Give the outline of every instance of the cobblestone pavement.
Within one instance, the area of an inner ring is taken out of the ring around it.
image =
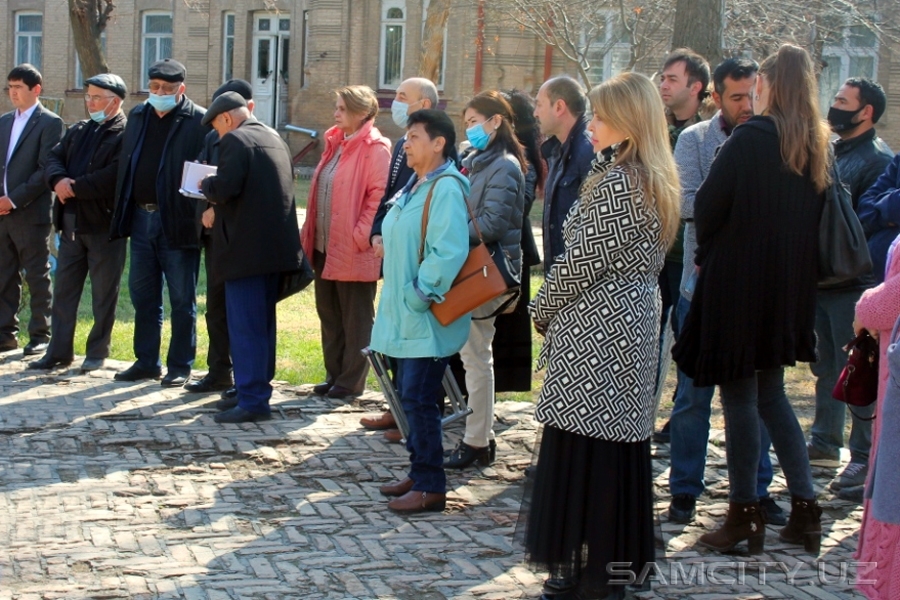
[[[530,404],[498,404],[498,461],[490,468],[449,474],[450,498],[446,513],[402,518],[388,512],[377,485],[404,475],[408,457],[402,447],[383,443],[380,434],[359,429],[358,417],[381,408],[380,395],[371,392],[349,404],[309,395],[308,387],[279,386],[273,399],[275,419],[261,424],[219,426],[212,421],[214,397],[161,389],[158,382],[116,383],[111,377],[123,362],[86,376],[73,369],[50,372],[27,371],[20,351],[0,354],[0,600],[28,600],[66,598],[308,599],[391,598],[409,600],[538,598],[543,576],[525,567],[521,549],[513,540],[525,468],[530,462],[535,433]],[[691,526],[672,526],[665,521],[667,464],[664,445],[655,449],[660,542],[657,584],[636,596],[646,599],[790,598],[828,600],[858,597],[850,582],[860,509],[823,494],[827,533],[819,563],[796,548],[779,544],[774,528],[769,530],[765,557],[722,556],[692,547],[693,540],[724,515],[726,487],[723,452],[719,438],[710,445],[709,494],[702,498],[700,516]],[[760,578],[758,562],[787,564],[790,575],[772,563]],[[817,484],[823,488],[834,471],[817,471]],[[458,427],[447,432],[447,448],[462,434]],[[773,486],[786,506],[782,479]]]

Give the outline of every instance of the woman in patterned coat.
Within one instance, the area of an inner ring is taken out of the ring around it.
[[[536,328],[546,336],[539,364],[548,366],[535,417],[543,424],[533,489],[526,492],[527,521],[525,539],[529,562],[548,571],[557,586],[564,579],[569,590],[555,598],[601,599],[623,592],[623,582],[611,581],[606,566],[612,562],[627,563],[637,573],[654,558],[651,460],[650,455],[651,416],[656,372],[660,301],[657,278],[677,230],[680,193],[676,168],[671,153],[662,102],[653,83],[643,75],[625,72],[590,91],[593,115],[589,128],[597,159],[564,226],[565,252],[554,264],[530,308]]]

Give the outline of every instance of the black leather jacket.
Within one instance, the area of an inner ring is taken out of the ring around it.
[[[851,193],[854,210],[858,209],[859,199],[874,183],[894,156],[893,152],[885,142],[876,135],[874,128],[862,134],[846,140],[838,139],[833,144],[836,167],[842,182],[847,185]],[[874,286],[877,280],[873,273],[866,276],[831,286],[820,286],[819,290],[835,291],[862,290]]]

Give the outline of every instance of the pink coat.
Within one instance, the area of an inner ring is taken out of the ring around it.
[[[859,538],[859,543],[856,556],[861,563],[873,563],[867,566],[868,573],[859,572],[859,578],[863,580],[873,580],[874,584],[858,584],[858,588],[871,600],[895,600],[900,597],[900,525],[880,522],[872,516],[869,510],[869,500],[866,500]],[[881,414],[889,373],[885,356],[894,324],[900,314],[900,246],[894,253],[884,283],[865,292],[856,306],[856,317],[860,324],[869,329],[878,330],[880,343],[879,381],[877,415]],[[873,454],[869,461],[876,458],[878,441],[881,434],[881,420],[877,418],[873,421],[872,442]],[[886,435],[898,435],[898,431],[888,431]]]
[[[374,217],[384,193],[387,180],[391,155],[390,141],[382,135],[370,119],[349,139],[345,139],[342,131],[335,126],[324,133],[325,149],[312,178],[305,221],[301,233],[301,242],[304,252],[311,258],[315,249],[317,198],[318,179],[321,171],[334,155],[339,145],[343,146],[334,177],[332,192],[331,218],[325,266],[321,277],[326,280],[368,282],[377,281],[380,274],[381,259],[376,257],[370,243],[370,235]]]

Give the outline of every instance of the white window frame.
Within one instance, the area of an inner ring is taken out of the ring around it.
[[[76,50],[75,53],[75,76],[73,89],[84,89],[84,75],[81,68],[80,58]],[[107,45],[107,38],[105,30],[101,32],[101,50],[105,56],[106,53]]]
[[[382,0],[382,15],[379,48],[379,56],[378,89],[394,90],[403,78],[403,72],[405,65],[406,28],[408,12],[405,0]],[[400,62],[399,60],[400,80],[396,84],[386,81],[386,55],[387,29],[391,26],[401,27]],[[400,9],[403,14],[403,19],[388,18],[388,12],[393,9]]]
[[[586,39],[586,33],[582,31],[581,45],[585,50],[584,60],[589,60],[592,52],[607,48],[602,58],[602,65],[591,64],[587,71],[590,75],[600,73],[602,79],[596,80],[592,79],[592,84],[598,84],[618,74],[613,72],[613,57],[618,51],[627,53],[630,60],[631,46],[628,42],[619,41],[610,46],[611,38],[614,34],[619,16],[616,11],[604,11],[599,14],[605,14],[604,36],[602,40],[596,40],[589,44]]]
[[[236,21],[236,13],[228,11],[223,13],[222,27],[222,83],[226,82],[234,77],[234,55],[235,43]],[[228,28],[229,20],[231,20],[232,28],[232,33],[228,34]],[[228,46],[229,40],[231,43],[230,57]],[[228,72],[229,65],[231,73]],[[228,63],[230,58],[230,65]]]
[[[837,79],[838,85],[835,89],[827,90],[821,87],[825,82],[825,78],[820,78],[819,98],[820,102],[820,107],[825,115],[833,102],[834,96],[844,81],[851,77],[863,76],[859,73],[850,73],[850,63],[852,58],[873,58],[873,65],[871,79],[877,79],[879,60],[880,43],[876,35],[873,46],[851,46],[851,31],[853,26],[849,25],[842,28],[840,45],[824,45],[822,51],[821,57],[836,57],[841,61],[839,65],[828,64],[828,68],[835,66],[839,69]]]
[[[39,71],[42,69],[43,45],[43,13],[32,11],[21,11],[15,13],[15,39],[14,48],[15,64],[29,63],[36,67]],[[39,32],[27,31],[20,31],[20,21],[21,17],[35,17],[33,16],[41,17],[41,28]],[[19,41],[23,38],[27,40],[27,60],[20,60],[19,53]],[[34,39],[40,39],[41,43],[41,51],[39,60],[34,60]]]
[[[174,14],[170,11],[145,11],[141,13],[141,35],[140,39],[141,49],[141,64],[142,68],[141,77],[141,90],[147,91],[149,84],[148,72],[150,65],[159,60],[166,58],[171,58],[171,56],[161,56],[159,50],[160,46],[159,41],[168,37],[170,40],[170,46],[174,44]],[[168,16],[172,21],[172,32],[166,33],[147,33],[147,18],[156,16]],[[157,39],[157,56],[150,61],[146,53],[146,41],[148,37],[153,37]]]
[[[447,53],[448,30],[449,18],[448,21],[444,26],[443,37],[443,44],[439,77],[439,81],[434,82],[439,91],[443,91],[446,77]],[[427,12],[431,0],[423,0],[422,23],[422,31],[423,45],[424,43],[425,29],[427,17]]]

